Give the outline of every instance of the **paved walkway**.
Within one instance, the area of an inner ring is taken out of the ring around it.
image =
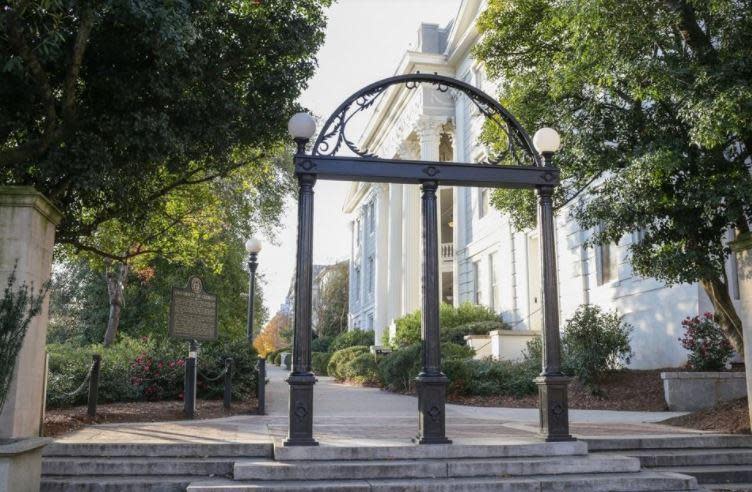
[[[368,442],[373,445],[400,444],[408,443],[417,431],[417,399],[411,396],[394,394],[375,388],[363,388],[335,383],[332,378],[320,377],[314,389],[314,433],[316,438],[325,443],[347,444]],[[65,442],[268,442],[274,438],[282,438],[286,435],[287,421],[288,387],[284,380],[288,372],[270,364],[268,368],[267,403],[267,416],[237,416],[219,419],[135,424],[107,424],[87,427],[59,439]],[[456,442],[519,441],[534,438],[537,431],[538,410],[532,409],[474,407],[449,404],[447,408],[447,435]],[[699,432],[654,423],[679,414],[668,412],[631,412],[588,410],[571,410],[570,415],[572,433],[579,437],[612,435],[627,436],[647,436],[695,434]]]

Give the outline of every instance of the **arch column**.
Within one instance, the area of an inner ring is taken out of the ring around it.
[[[561,372],[561,348],[559,326],[559,306],[555,243],[554,216],[552,198],[554,188],[550,186],[537,186],[538,209],[539,252],[541,260],[542,298],[543,313],[542,340],[543,344],[542,365],[542,372],[535,381],[539,389],[539,412],[540,432],[546,441],[568,441],[574,439],[569,433],[568,402],[568,386],[570,379]],[[546,167],[552,166],[551,155],[546,152],[543,156],[543,162]]]

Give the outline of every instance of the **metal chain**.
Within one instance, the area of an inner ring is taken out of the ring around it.
[[[57,395],[52,397],[53,400],[63,400],[74,397],[83,392],[87,385],[90,379],[94,368],[95,363],[93,360],[83,381],[79,387],[75,390],[71,392],[67,393],[63,393],[62,395]]]
[[[229,366],[226,365],[224,369],[216,376],[214,377],[210,377],[206,375],[200,371],[197,371],[197,374],[202,377],[203,380],[207,382],[212,382],[216,381],[222,377],[227,373],[228,369]]]

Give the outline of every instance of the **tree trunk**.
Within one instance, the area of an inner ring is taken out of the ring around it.
[[[124,302],[124,289],[127,281],[127,277],[129,268],[127,263],[121,263],[117,269],[108,267],[106,275],[110,307],[107,327],[104,338],[104,346],[107,347],[114,341],[118,331],[121,313]]]
[[[742,322],[735,308],[728,289],[728,284],[725,271],[724,270],[722,278],[708,279],[701,280],[701,284],[712,302],[718,321],[722,330],[731,343],[734,349],[739,355],[743,357],[744,349]]]

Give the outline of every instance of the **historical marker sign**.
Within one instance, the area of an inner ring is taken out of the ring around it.
[[[196,276],[189,277],[187,288],[181,288],[173,287],[171,296],[169,320],[169,335],[172,337],[203,341],[215,340],[217,336],[217,299],[215,295],[207,293],[204,289],[202,280]]]

